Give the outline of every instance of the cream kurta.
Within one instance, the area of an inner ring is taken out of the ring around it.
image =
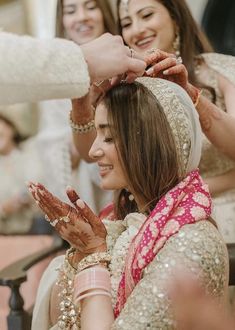
[[[178,233],[172,236],[145,270],[141,281],[137,285],[128,299],[120,315],[115,321],[111,329],[129,330],[132,329],[142,330],[151,329],[158,329],[167,330],[175,328],[174,323],[170,309],[170,302],[167,296],[166,287],[168,287],[169,279],[173,279],[177,269],[182,267],[195,276],[199,278],[206,290],[209,294],[223,300],[226,295],[228,279],[228,259],[225,245],[217,229],[209,222],[202,221],[197,223],[183,226]],[[115,221],[104,220],[108,233],[107,240],[107,244],[112,256],[112,261],[110,265],[111,280],[112,286],[112,299],[113,305],[115,304],[118,285],[124,265],[125,257],[131,240],[135,236],[144,220],[145,216],[141,214],[134,213],[127,216],[124,221]],[[63,255],[53,260],[42,278],[38,292],[38,296],[34,310],[32,330],[38,330],[59,329],[58,325],[50,326],[49,315],[49,305],[51,289],[55,282],[58,274],[57,270],[63,262]]]
[[[235,57],[227,55],[212,53],[202,54],[204,60],[207,66],[206,71],[205,69],[199,70],[200,78],[203,79],[203,83],[214,88],[216,95],[216,104],[221,111],[226,111],[225,101],[218,86],[218,75],[225,77],[228,80],[235,86]],[[234,189],[220,194],[213,199],[213,217],[216,221],[224,239],[228,243],[235,243],[235,186]],[[235,168],[235,162],[226,156],[221,152],[204,136],[201,161],[199,166],[202,177],[207,178],[212,178],[226,173]],[[234,144],[234,141],[230,142]]]
[[[71,41],[60,39],[51,39],[41,40],[26,36],[23,37],[1,32],[0,35],[0,65],[1,69],[0,76],[0,104],[10,104],[24,102],[34,102],[45,99],[66,98],[71,98],[82,97],[88,92],[90,81],[87,65],[80,49],[76,44]]]

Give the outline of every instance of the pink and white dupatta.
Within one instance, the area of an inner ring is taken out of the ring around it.
[[[117,302],[114,312],[117,318],[131,292],[140,280],[144,269],[154,258],[169,238],[180,230],[180,228],[186,224],[191,224],[201,220],[207,220],[211,213],[211,199],[207,185],[203,183],[198,170],[194,170],[189,173],[185,179],[172,189],[163,197],[159,201],[154,209],[144,223],[130,245],[126,259],[125,268],[121,280],[119,284]]]

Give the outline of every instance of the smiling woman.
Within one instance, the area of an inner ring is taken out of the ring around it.
[[[234,130],[230,128],[230,123],[234,123],[235,111],[235,72],[235,57],[214,53],[205,36],[194,20],[185,0],[117,0],[119,30],[127,45],[131,47],[137,52],[142,53],[153,48],[158,48],[172,53],[177,56],[181,56],[183,64],[186,68],[189,82],[202,90],[198,102],[194,101],[199,114],[202,127],[204,133],[202,155],[199,167],[202,175],[208,184],[211,193],[214,198],[214,216],[226,242],[231,243],[235,242],[235,224],[234,219],[235,211],[234,207],[235,195],[235,174],[234,151],[229,152],[227,146],[232,139]],[[163,73],[159,70],[155,76]]]
[[[155,0],[146,0],[143,6],[143,1],[139,0],[135,0],[130,7],[125,2],[121,1],[119,10],[120,16],[120,23],[123,37],[128,45],[140,53],[144,53],[147,50],[154,47],[157,48],[162,49],[168,52],[174,52],[173,42],[174,42],[177,31],[177,27],[171,17],[170,14],[164,5]]]
[[[184,90],[177,85],[160,79],[141,78],[136,82],[129,84],[123,82],[109,90],[97,106],[95,114],[96,138],[90,150],[90,156],[94,157],[99,166],[102,186],[107,189],[119,189],[115,203],[111,206],[113,218],[105,216],[97,217],[79,197],[72,188],[67,189],[67,194],[72,204],[64,203],[48,191],[42,184],[30,183],[29,188],[32,195],[51,223],[62,237],[70,243],[72,247],[65,256],[57,257],[48,268],[41,282],[34,311],[32,330],[79,329],[93,330],[156,329],[172,330],[176,327],[169,294],[167,290],[170,281],[174,281],[177,270],[189,273],[206,289],[208,295],[223,303],[227,290],[227,272],[228,262],[226,248],[217,229],[210,221],[211,201],[207,187],[203,182],[197,169],[201,151],[200,126],[197,114],[193,104]],[[130,192],[135,198],[129,198]]]
[[[82,44],[92,40],[98,37],[105,32],[109,32],[113,34],[117,34],[117,29],[115,24],[115,20],[110,5],[108,1],[96,0],[59,0],[57,8],[57,25],[56,32],[57,36],[62,37],[66,37],[74,41],[79,44]]]

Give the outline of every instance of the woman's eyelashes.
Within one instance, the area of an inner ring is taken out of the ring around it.
[[[110,136],[109,137],[105,137],[104,140],[104,142],[109,143],[113,142],[113,138]]]
[[[77,7],[75,6],[71,6],[70,8],[66,8],[63,10],[63,14],[66,15],[71,15],[75,13],[76,13],[77,9]],[[96,1],[89,1],[89,2],[85,4],[85,9],[88,10],[92,10],[97,9],[97,5]]]
[[[148,12],[150,11],[146,12],[148,11],[144,12],[143,11],[140,15],[140,18],[144,20],[148,20],[149,19],[153,16],[155,12],[154,11]],[[130,19],[125,19],[127,20],[123,20],[121,23],[121,27],[122,29],[130,27],[132,24],[132,20]]]
[[[131,24],[131,21],[128,20],[128,21],[121,22],[121,28],[123,29],[131,26],[132,22]]]
[[[154,12],[150,12],[142,14],[142,18],[145,19],[147,19],[153,16]]]

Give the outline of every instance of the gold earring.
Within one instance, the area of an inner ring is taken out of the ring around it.
[[[177,31],[175,37],[175,39],[173,43],[173,47],[176,57],[179,57],[180,55],[180,36],[179,31]]]

